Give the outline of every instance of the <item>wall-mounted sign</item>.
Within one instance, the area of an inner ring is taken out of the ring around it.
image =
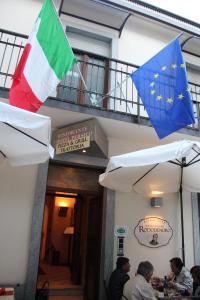
[[[58,132],[55,149],[56,150],[56,154],[58,154],[75,151],[78,150],[90,147],[90,130],[87,126],[83,126],[75,129],[66,129],[59,133]]]
[[[128,227],[126,226],[120,226],[116,225],[115,228],[115,236],[120,237],[126,237],[128,234]]]
[[[164,246],[168,244],[171,239],[173,235],[173,230],[168,221],[158,217],[147,217],[145,218],[140,220],[134,230],[134,232],[135,236],[140,244],[145,246],[147,247],[156,248]]]
[[[107,157],[108,148],[108,144],[106,136],[100,126],[96,119],[91,119],[85,121],[72,124],[60,129],[54,130],[52,138],[52,143],[55,149],[56,155],[58,155],[69,152],[75,152],[80,154],[87,153],[88,156],[103,157]],[[87,149],[83,153],[82,149]]]

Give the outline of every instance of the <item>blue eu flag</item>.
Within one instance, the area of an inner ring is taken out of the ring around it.
[[[149,116],[151,122],[159,137],[159,138],[163,138],[175,131],[195,122],[191,98],[189,90],[185,65],[178,38],[172,42],[146,63],[130,75],[143,102],[145,108]]]

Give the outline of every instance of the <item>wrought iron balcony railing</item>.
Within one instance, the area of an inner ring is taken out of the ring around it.
[[[74,49],[74,51],[78,59],[78,64],[87,86],[87,90],[85,89],[76,65],[73,68],[59,85],[56,93],[52,96],[56,98],[57,101],[69,102],[91,107],[123,114],[135,115],[140,123],[140,118],[148,118],[147,114],[134,86],[130,78],[128,78],[129,74],[138,67],[138,66],[113,59],[109,59]],[[0,30],[0,89],[8,89],[11,87],[12,77],[20,58],[28,36],[11,32],[4,30]],[[200,85],[190,82],[190,86],[195,114],[196,123],[191,127],[199,131],[200,127]]]

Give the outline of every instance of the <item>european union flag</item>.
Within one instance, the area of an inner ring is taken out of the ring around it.
[[[149,116],[151,122],[159,137],[159,138],[163,138],[175,131],[195,122],[191,98],[189,90],[185,65],[178,38],[168,45],[141,67],[131,74],[131,77],[143,102],[145,108]]]

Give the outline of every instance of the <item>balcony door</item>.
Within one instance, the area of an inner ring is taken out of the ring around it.
[[[78,60],[78,64],[74,65],[73,69],[68,73],[59,86],[57,92],[57,96],[63,100],[68,101],[82,105],[89,105],[100,107],[107,107],[106,99],[103,99],[103,95],[105,95],[108,91],[109,81],[108,83],[109,62],[111,41],[103,37],[98,36],[93,33],[91,33],[76,29],[67,27],[67,35],[71,45]],[[86,91],[82,80],[77,68],[78,66],[82,74],[88,90]]]
[[[57,92],[57,96],[63,100],[68,101],[82,105],[94,106],[101,107],[107,107],[107,103],[103,97],[108,91],[108,59],[100,57],[90,54],[75,50],[75,54],[78,60],[78,66],[82,74],[84,80],[88,89],[86,92],[84,84],[79,73],[76,64],[73,68],[66,76],[58,87]]]

